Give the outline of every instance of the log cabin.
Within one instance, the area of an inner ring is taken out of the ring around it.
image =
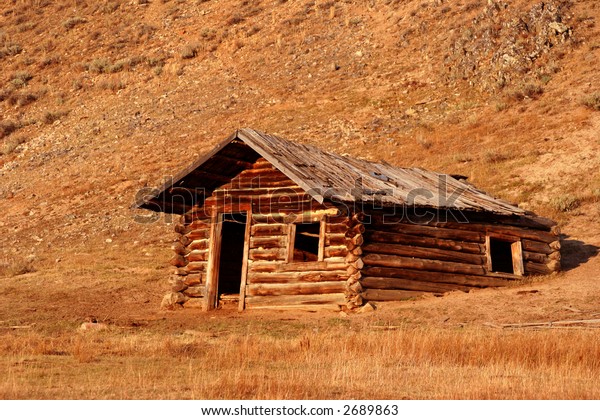
[[[133,207],[180,215],[174,229],[178,235],[173,245],[173,273],[169,279],[170,289],[162,302],[165,307],[194,307],[206,310],[235,305],[241,310],[259,308],[285,308],[354,310],[369,302],[406,300],[426,294],[440,295],[450,291],[506,286],[533,274],[549,274],[560,270],[560,241],[556,223],[489,195],[470,184],[463,176],[442,174],[418,168],[402,168],[340,155],[250,129],[240,129],[163,185],[137,200]]]

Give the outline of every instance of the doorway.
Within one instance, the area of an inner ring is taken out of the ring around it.
[[[222,214],[221,239],[221,246],[218,264],[217,301],[217,306],[221,307],[235,305],[239,304],[242,279],[243,275],[245,242],[247,219],[247,215],[243,213]]]

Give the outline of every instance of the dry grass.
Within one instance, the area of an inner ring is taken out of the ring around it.
[[[212,399],[381,398],[506,399],[523,398],[592,399],[600,397],[595,381],[600,373],[600,361],[594,356],[600,352],[600,337],[591,331],[566,331],[518,332],[475,329],[454,330],[407,327],[390,331],[374,331],[366,324],[356,329],[342,322],[314,331],[291,324],[274,333],[267,324],[249,325],[244,332],[242,322],[222,320],[219,331],[189,331],[176,334],[153,331],[112,329],[107,331],[44,333],[40,331],[13,331],[4,333],[0,345],[0,398],[193,398]]]

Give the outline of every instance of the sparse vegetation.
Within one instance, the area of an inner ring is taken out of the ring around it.
[[[180,54],[183,59],[190,59],[196,57],[198,53],[198,46],[195,44],[186,44],[182,49]]]
[[[14,73],[11,80],[11,84],[16,88],[18,89],[23,87],[27,85],[27,83],[34,77],[27,71],[20,71],[15,73]]]
[[[23,126],[21,124],[13,121],[8,120],[6,121],[1,121],[0,119],[0,139],[1,139],[8,136]]]
[[[551,203],[552,207],[556,210],[562,212],[570,212],[578,208],[581,204],[581,200],[577,197],[570,194],[558,196],[552,198]]]
[[[596,92],[590,95],[589,95],[582,99],[581,104],[591,109],[598,111],[600,111],[600,92]]]
[[[514,100],[521,101],[527,98],[535,99],[542,95],[544,91],[542,86],[534,83],[525,83],[514,89],[509,94]]]
[[[30,259],[23,258],[19,257],[10,257],[0,261],[0,277],[12,277],[28,273],[34,272],[35,270]],[[5,152],[4,148],[1,152]]]
[[[48,111],[43,114],[42,118],[42,122],[46,124],[51,124],[68,114],[68,112],[64,111]]]
[[[513,159],[514,155],[510,152],[505,152],[498,150],[489,150],[484,153],[483,158],[484,163],[492,163],[497,164],[509,160]]]
[[[77,26],[82,24],[87,23],[87,19],[79,16],[75,16],[69,18],[62,23],[63,27],[68,30],[72,29]]]

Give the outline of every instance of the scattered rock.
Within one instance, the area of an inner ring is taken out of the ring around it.
[[[358,310],[358,313],[367,313],[375,311],[376,307],[371,302],[367,302],[365,305]]]
[[[108,325],[106,323],[90,322],[85,322],[81,324],[80,329],[81,330],[104,330],[108,329]]]

